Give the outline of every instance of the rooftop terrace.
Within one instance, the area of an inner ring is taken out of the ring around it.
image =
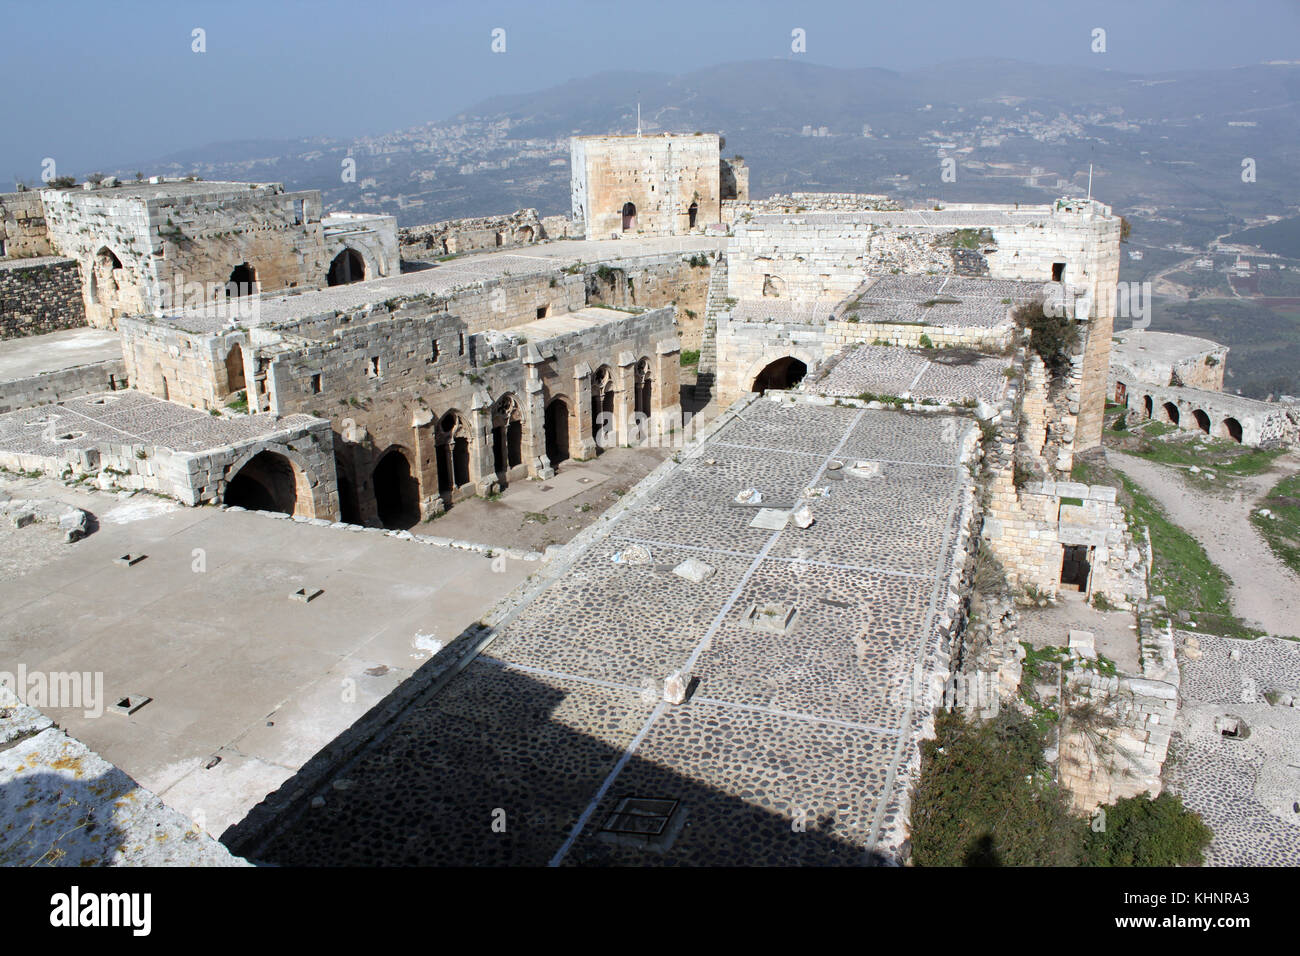
[[[924,325],[958,328],[994,328],[1011,323],[1010,312],[1016,302],[1031,300],[1044,294],[1044,283],[941,275],[891,275],[869,279],[836,308],[837,316],[855,317],[861,322]]]
[[[101,442],[148,445],[183,452],[199,452],[250,440],[317,421],[308,415],[277,416],[261,414],[224,418],[157,398],[135,390],[123,390],[77,398],[59,404],[33,407],[0,415],[0,455],[11,454],[63,458],[67,451],[94,448]]]
[[[253,304],[254,318],[238,320],[245,325],[278,326],[311,316],[365,308],[395,298],[425,295],[443,295],[481,283],[507,277],[553,273],[579,262],[611,262],[646,255],[710,251],[725,248],[725,237],[661,237],[627,239],[615,241],[562,240],[529,247],[527,252],[517,251],[469,255],[443,262],[421,271],[290,295],[264,295]],[[199,333],[217,331],[232,323],[228,308],[224,306],[199,308],[167,316],[163,321],[185,330]]]

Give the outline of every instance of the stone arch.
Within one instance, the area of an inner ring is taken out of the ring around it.
[[[513,240],[515,244],[531,244],[534,240],[534,231],[532,227],[525,225],[516,230],[514,236]]]
[[[328,286],[344,285],[362,281],[368,278],[366,266],[363,255],[355,249],[346,246],[333,259],[328,270],[327,279]]]
[[[225,294],[227,298],[237,298],[256,294],[258,290],[256,269],[248,263],[244,262],[234,267],[225,287]]]
[[[1211,420],[1209,415],[1202,409],[1194,409],[1193,414],[1194,422],[1199,430],[1208,435],[1211,430]]]
[[[457,410],[453,409],[444,414],[440,420],[436,439],[439,492],[445,498],[449,498],[462,487],[471,482],[470,467],[473,432],[464,416]]]
[[[786,293],[786,282],[782,277],[772,274],[764,275],[764,280],[762,294],[765,297],[784,297]]]
[[[418,481],[413,472],[409,452],[399,444],[388,448],[379,459],[372,473],[372,484],[377,514],[382,525],[388,529],[407,529],[418,523],[420,516],[420,497]]]
[[[293,509],[287,513],[310,518],[329,513],[325,499],[316,495],[313,490],[324,485],[313,482],[316,477],[300,454],[284,446],[260,444],[249,450],[226,470],[226,487],[221,500],[228,505],[236,503],[228,500],[229,487],[232,480],[263,455],[272,456],[272,459],[261,459],[264,463],[270,460],[278,467],[274,459],[283,459],[290,466],[294,483],[294,498]]]
[[[1243,443],[1243,428],[1241,422],[1234,417],[1231,416],[1224,419],[1222,425],[1224,435],[1229,438],[1239,443]]]
[[[237,342],[232,345],[227,353],[224,361],[226,380],[226,387],[223,395],[229,395],[246,388],[246,382],[243,350],[241,344]]]
[[[1154,413],[1154,403],[1153,398],[1150,394],[1143,396],[1143,405],[1146,418],[1151,419]]]
[[[759,392],[771,389],[788,389],[799,383],[807,373],[810,363],[796,354],[789,354],[772,360],[761,361],[753,366],[745,379],[750,382],[749,392]]]
[[[268,511],[293,515],[311,512],[311,494],[303,470],[282,453],[264,449],[251,456],[239,469],[232,469],[222,499],[225,504],[243,507],[249,510]]]
[[[616,421],[614,376],[609,366],[603,364],[591,375],[591,397],[592,437],[596,444],[597,454],[615,444],[617,433]]]
[[[693,201],[688,208],[687,212],[688,220],[688,228],[693,229],[696,227],[698,214],[698,203]]]
[[[637,210],[636,205],[629,200],[623,205],[621,213],[622,217],[622,231],[625,232],[636,230]]]
[[[571,428],[570,423],[571,412],[569,400],[563,396],[555,396],[550,399],[545,408],[545,444],[546,454],[553,468],[570,457]]]
[[[522,410],[514,394],[509,392],[502,395],[493,405],[492,416],[493,460],[495,473],[503,480],[510,470],[523,464],[523,433]]]
[[[1173,402],[1165,402],[1162,407],[1167,421],[1172,424],[1177,426],[1180,422],[1180,413],[1177,405]]]

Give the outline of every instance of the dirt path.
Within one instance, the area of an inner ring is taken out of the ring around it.
[[[1294,457],[1279,459],[1272,469],[1260,475],[1234,478],[1216,493],[1191,485],[1176,467],[1152,462],[1109,449],[1107,453],[1108,462],[1134,481],[1162,507],[1172,522],[1193,536],[1205,549],[1210,559],[1232,579],[1231,604],[1238,617],[1275,635],[1300,637],[1300,580],[1275,554],[1250,522],[1250,513],[1260,500],[1283,476],[1296,470]]]

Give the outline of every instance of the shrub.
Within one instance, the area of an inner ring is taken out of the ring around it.
[[[1071,817],[1043,762],[1044,735],[1028,718],[1009,708],[988,722],[968,721],[955,712],[941,713],[936,719],[936,739],[923,742],[921,772],[912,795],[911,822],[912,858],[917,866],[1076,865],[1080,860],[1082,822]]]
[[[1070,369],[1072,355],[1078,348],[1080,338],[1078,328],[1068,316],[1048,314],[1043,301],[1033,301],[1013,310],[1012,316],[1017,325],[1030,330],[1030,346],[1039,356],[1051,375],[1060,376]]]
[[[1177,795],[1166,792],[1152,800],[1144,795],[1122,799],[1104,809],[1104,828],[1099,832],[1088,830],[1085,840],[1085,862],[1094,866],[1198,866],[1202,864],[1204,850],[1212,839],[1212,832],[1196,813],[1186,809]]]

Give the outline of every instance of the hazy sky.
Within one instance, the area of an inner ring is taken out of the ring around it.
[[[953,58],[1000,57],[1137,72],[1238,66],[1273,59],[1300,59],[1300,0],[1087,0],[1083,2],[988,0],[799,0],[792,2],[699,0],[468,2],[385,0],[197,0],[93,2],[2,0],[3,118],[0,122],[0,189],[12,188],[12,177],[38,178],[43,157],[56,158],[59,174],[77,174],[158,158],[177,150],[230,140],[371,134],[442,119],[491,95],[534,91],[612,68],[679,73],[727,62],[791,56],[791,29],[807,31],[807,61],[827,65],[912,70]],[[1090,52],[1094,27],[1107,29],[1107,53]],[[191,52],[193,29],[206,30],[206,53]],[[506,30],[506,53],[491,52],[491,32]]]

